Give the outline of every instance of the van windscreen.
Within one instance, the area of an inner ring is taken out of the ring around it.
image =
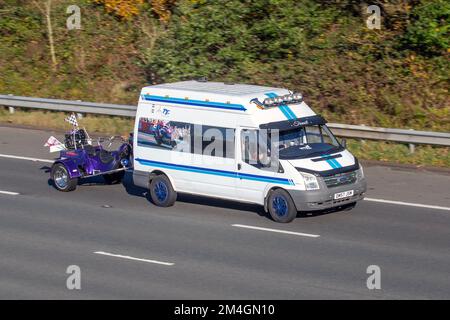
[[[275,139],[275,147],[278,147],[280,159],[296,159],[322,155],[340,151],[344,149],[331,132],[326,125],[313,125],[309,126],[298,127],[292,130],[278,131],[278,139]],[[272,131],[272,136],[274,136],[273,129]]]

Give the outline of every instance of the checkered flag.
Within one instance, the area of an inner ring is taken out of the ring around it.
[[[73,112],[69,117],[64,120],[68,122],[73,125],[71,126],[78,127],[78,124],[76,116]]]

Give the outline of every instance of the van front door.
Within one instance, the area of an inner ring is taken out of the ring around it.
[[[267,134],[254,128],[244,128],[240,127],[236,135],[236,153],[237,173],[236,186],[237,198],[244,201],[263,204],[264,200],[264,193],[269,183],[277,183],[283,175],[279,173],[278,162],[275,164],[270,161],[270,154]]]

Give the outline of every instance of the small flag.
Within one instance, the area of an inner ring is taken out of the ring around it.
[[[50,147],[50,152],[55,152],[59,151],[66,150],[65,146],[58,140],[53,136],[51,136],[43,146]]]
[[[68,122],[71,124],[75,127],[78,127],[78,124],[76,116],[73,112],[69,117],[64,120]]]

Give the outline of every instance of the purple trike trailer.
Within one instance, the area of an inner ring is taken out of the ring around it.
[[[126,170],[131,166],[132,148],[131,138],[127,141],[121,137],[99,138],[96,145],[93,145],[92,140],[84,129],[77,128],[66,134],[63,150],[60,151],[60,156],[55,161],[51,169],[51,178],[56,189],[60,191],[68,192],[76,189],[79,179],[102,175],[107,184],[119,183],[122,179]],[[120,145],[115,151],[110,151],[104,148],[101,143],[107,142],[111,146],[113,141],[120,140]]]

